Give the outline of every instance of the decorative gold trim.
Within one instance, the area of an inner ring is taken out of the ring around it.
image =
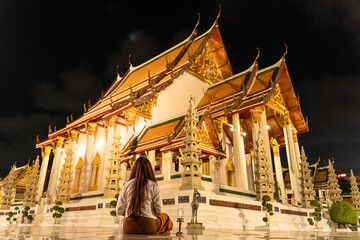
[[[99,152],[97,152],[91,164],[92,168],[91,168],[90,185],[93,178],[93,173],[94,175],[95,173],[94,180],[94,185],[88,187],[88,191],[94,191],[98,189],[98,184],[99,174],[101,162],[101,158]],[[96,169],[96,171],[94,174],[93,170],[95,167]]]
[[[136,107],[131,107],[131,108],[124,111],[124,113],[126,117],[126,125],[129,126],[134,125],[135,123],[135,119],[136,115],[138,115],[151,120],[152,118],[152,109],[157,103],[157,97],[155,97],[153,98],[141,105]]]
[[[264,110],[265,112],[265,108],[264,106],[260,106],[249,110],[251,118],[251,123],[254,124],[259,123],[261,119],[261,114],[262,114]]]
[[[72,142],[78,141],[77,140],[79,134],[79,131],[74,129],[70,131],[70,137]]]
[[[87,123],[86,135],[89,136],[90,136],[94,135],[96,130],[97,124],[93,122],[88,122],[90,123]]]
[[[42,151],[42,158],[48,157],[50,155],[52,148],[52,146],[48,145],[47,146],[41,147]]]
[[[62,146],[64,142],[65,138],[63,137],[58,136],[57,139],[56,144],[56,148],[62,147]]]
[[[280,144],[277,142],[275,138],[271,138],[270,141],[271,146],[273,151],[274,156],[280,156],[279,151]]]
[[[274,111],[275,113],[279,113],[280,115],[284,115],[284,112],[288,110],[287,109],[285,102],[282,97],[280,89],[279,84],[277,84],[273,91],[272,95],[270,97],[270,101],[265,105]]]
[[[220,117],[214,120],[216,132],[218,134],[220,134],[222,130],[223,126],[224,123],[228,123],[228,121],[226,117]]]

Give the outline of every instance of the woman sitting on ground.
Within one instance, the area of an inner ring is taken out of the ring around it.
[[[158,185],[150,161],[143,157],[139,157],[136,161],[132,169],[129,181],[125,183],[120,192],[116,208],[117,214],[126,216],[123,223],[123,233],[128,234],[138,233],[141,234],[151,234],[168,232],[173,228],[173,224],[169,217],[166,213],[161,213],[163,204]]]

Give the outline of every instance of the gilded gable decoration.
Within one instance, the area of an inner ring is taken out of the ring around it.
[[[287,108],[284,101],[282,96],[280,90],[279,84],[276,84],[276,87],[275,87],[268,103],[267,102],[267,107],[271,108],[275,113],[280,113],[278,114],[284,115],[284,112],[287,111]]]
[[[201,53],[200,54],[189,59],[191,63],[189,70],[192,74],[194,74],[202,79],[211,85],[218,82],[222,80],[222,78],[221,73],[216,64],[215,59],[212,53],[208,43],[207,42],[205,48],[203,48]]]

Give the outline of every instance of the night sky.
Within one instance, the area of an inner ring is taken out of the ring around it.
[[[197,21],[197,12],[201,15],[199,34],[209,29],[217,16],[219,2],[222,8],[219,21],[220,29],[234,74],[246,70],[253,62],[257,53],[256,47],[260,47],[259,69],[276,63],[285,52],[284,43],[288,45],[287,63],[295,91],[299,95],[303,114],[308,117],[310,132],[299,136],[300,145],[304,146],[310,163],[314,163],[320,155],[322,163],[331,157],[335,158],[335,169],[347,172],[352,168],[356,176],[360,174],[359,156],[360,150],[360,37],[360,2],[356,0],[344,0],[291,1],[287,0],[261,1],[246,0],[242,1],[167,1],[161,4],[156,1],[146,1],[142,3],[134,1],[74,1],[0,0],[0,176],[6,175],[14,162],[21,166],[41,153],[35,149],[36,134],[40,136],[41,141],[47,138],[49,123],[59,129],[66,125],[66,116],[74,112],[74,119],[83,113],[83,104],[89,100],[94,103],[114,80],[116,76],[116,65],[119,64],[119,72],[122,76],[128,67],[128,54],[132,54],[131,61],[134,66],[141,64],[187,38]]]

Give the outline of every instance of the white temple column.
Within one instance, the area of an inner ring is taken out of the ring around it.
[[[254,167],[254,162],[252,156],[253,158],[253,152],[251,149],[249,154],[246,154],[247,170],[248,180],[248,184],[249,190],[253,191],[255,190],[254,185]]]
[[[164,180],[170,180],[171,163],[172,159],[172,153],[173,152],[169,151],[163,154],[162,162],[163,160],[162,167],[162,173],[164,177]]]
[[[233,135],[233,149],[234,155],[235,177],[235,186],[242,189],[248,190],[248,182],[246,165],[245,150],[243,135],[243,131],[241,125],[240,119],[239,118],[239,114],[234,114],[232,117],[232,121],[234,126]]]
[[[228,159],[226,158],[227,159],[222,159],[219,166],[218,172],[219,180],[219,184],[222,185],[226,185],[226,172],[225,167]]]
[[[94,144],[95,140],[94,136],[96,129],[96,123],[88,123],[87,130],[86,129],[87,139],[86,150],[85,155],[82,172],[80,186],[79,193],[83,193],[87,192],[90,180],[91,172],[91,166],[93,155]]]
[[[42,197],[42,193],[43,193],[46,176],[48,166],[49,158],[52,148],[50,145],[48,146],[44,146],[42,150],[42,161],[40,169],[38,185],[36,199],[39,203],[39,199]]]
[[[149,160],[152,166],[153,171],[155,171],[155,167],[156,163],[155,158],[155,150],[150,150],[147,155],[148,155]]]
[[[210,178],[211,176],[213,182],[216,183],[217,181],[218,180],[214,178],[216,178],[215,174],[216,176],[216,165],[215,167],[216,161],[216,157],[212,155],[209,155],[209,164],[210,172],[209,170]]]
[[[284,185],[282,168],[281,163],[279,148],[281,146],[277,143],[276,139],[272,138],[271,140],[272,148],[274,159],[275,170],[276,176],[276,180],[280,189],[281,193],[281,199],[283,203],[287,203],[286,196],[285,188]]]
[[[297,131],[293,129],[292,134],[293,138],[293,142],[295,151],[296,161],[296,167],[298,172],[300,172],[301,168],[300,165],[301,167],[301,157],[300,150],[298,142],[297,133]]]
[[[253,146],[256,146],[256,141],[257,141],[260,128],[260,124],[262,108],[255,108],[250,110],[251,122],[252,136],[252,140]]]
[[[291,126],[290,122],[289,113],[285,111],[284,120],[284,134],[286,146],[286,150],[290,177],[291,187],[294,194],[294,199],[298,202],[296,203],[301,203],[300,187],[299,182],[299,173],[296,165],[296,154],[293,142],[293,138]]]
[[[60,170],[60,163],[62,152],[62,146],[64,141],[64,137],[57,137],[56,147],[55,148],[54,157],[52,165],[51,170],[48,187],[47,188],[47,198],[48,196],[50,202],[52,202],[55,200],[56,196],[56,187],[58,176],[58,174]]]
[[[105,146],[105,151],[100,168],[99,177],[99,181],[98,186],[99,184],[99,190],[102,191],[104,190],[106,183],[105,177],[108,169],[107,169],[109,165],[109,159],[111,156],[111,152],[112,148],[113,138],[115,130],[115,122],[114,124],[115,118],[114,121],[110,120],[106,123],[105,121],[104,123],[105,127],[107,124],[107,128],[105,130],[106,141]],[[121,129],[116,129],[117,133],[121,132],[119,130]],[[120,125],[116,127],[120,128]]]
[[[272,161],[271,151],[270,144],[269,131],[267,121],[266,112],[265,107],[261,114],[260,128],[264,142],[265,146],[264,145],[270,168],[270,178],[272,182],[274,179],[274,173]]]

